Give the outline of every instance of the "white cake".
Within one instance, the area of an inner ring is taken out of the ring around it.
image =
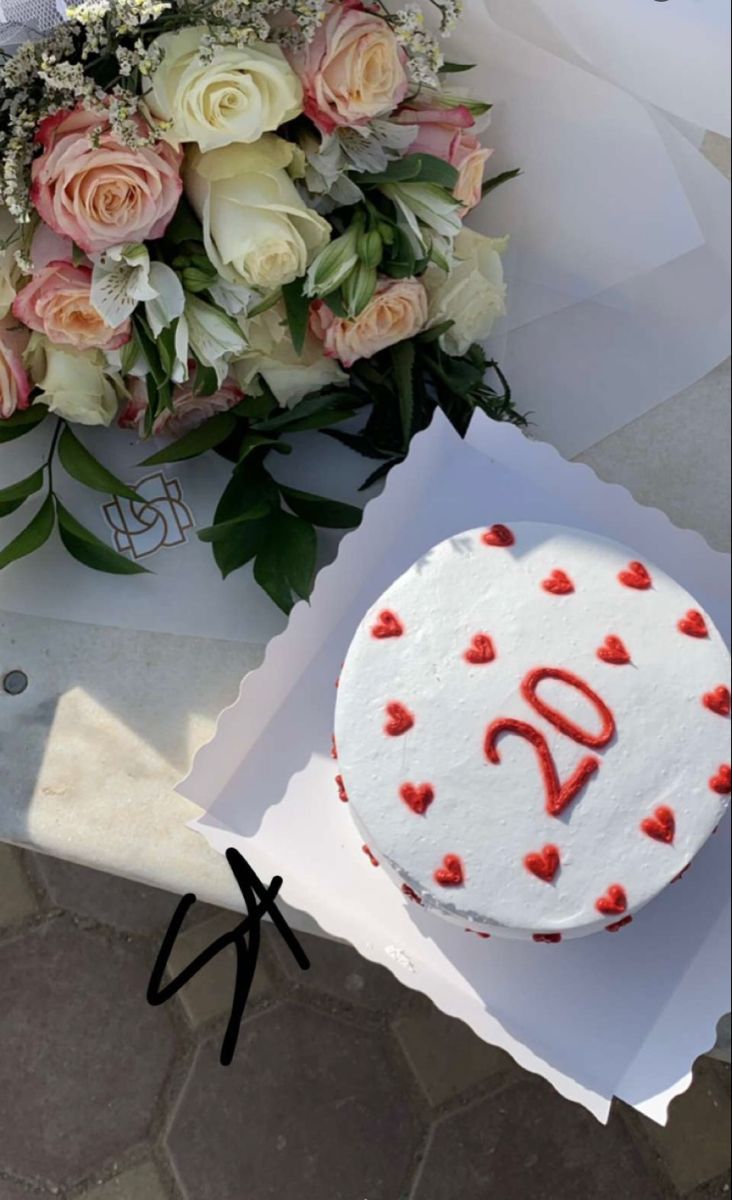
[[[356,632],[339,681],[335,729],[341,799],[347,800],[372,860],[391,873],[409,900],[479,933],[549,942],[620,927],[679,876],[715,829],[729,801],[729,653],[709,617],[682,587],[627,547],[579,530],[547,524],[518,522],[455,535],[423,556],[375,602]]]

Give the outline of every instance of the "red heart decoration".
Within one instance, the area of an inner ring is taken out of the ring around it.
[[[627,568],[619,573],[618,578],[620,583],[627,587],[639,590],[648,590],[652,585],[652,579],[649,572],[642,562],[638,561],[633,561],[629,563]]]
[[[571,579],[565,572],[560,569],[554,569],[547,579],[543,580],[541,585],[544,590],[550,593],[558,595],[563,595],[572,593],[576,590]]]
[[[598,658],[607,663],[615,665],[628,665],[631,661],[631,656],[622,640],[615,635],[608,635],[605,639],[603,645],[599,647],[596,653]]]
[[[676,827],[675,815],[672,809],[666,806],[658,806],[652,816],[643,820],[641,824],[642,831],[648,836],[653,839],[666,844],[672,844],[674,840]]]
[[[604,915],[621,915],[626,911],[628,902],[626,893],[623,887],[617,884],[613,884],[607,890],[605,894],[596,900],[595,904],[596,910]]]
[[[427,784],[415,785],[411,783],[405,783],[400,790],[400,795],[402,799],[413,812],[418,815],[424,815],[434,799],[434,791],[431,785]]]
[[[419,905],[422,906],[423,902],[420,896],[407,884],[403,884],[401,888],[402,893],[410,900]]]
[[[542,934],[536,933],[532,935],[533,942],[555,944],[562,942],[562,935],[559,933],[554,933]]]
[[[717,773],[709,781],[709,785],[711,789],[718,794],[723,795],[729,795],[732,791],[732,768],[728,765],[721,765]]]
[[[633,922],[633,916],[629,915],[616,922],[607,926],[606,927],[606,931],[613,933],[617,932],[621,929]]]
[[[437,869],[434,873],[434,879],[440,886],[447,887],[454,887],[461,886],[464,882],[464,869],[461,859],[456,855],[452,854],[444,855],[443,862],[443,866]]]
[[[729,689],[725,685],[721,685],[711,691],[703,695],[702,700],[705,707],[717,714],[725,717],[729,716],[732,709],[732,696]]]
[[[483,543],[488,546],[499,547],[511,547],[515,542],[515,536],[511,530],[506,526],[501,524],[495,524],[485,531],[482,537]]]
[[[401,637],[404,632],[404,628],[396,614],[388,610],[384,610],[379,615],[377,624],[372,627],[371,632],[373,637],[380,640],[391,638]]]
[[[414,716],[404,705],[398,702],[391,702],[386,707],[386,712],[390,719],[384,727],[384,731],[387,735],[396,737],[404,734],[412,728],[414,724]]]
[[[373,867],[377,867],[380,865],[378,860],[367,845],[363,845],[362,848],[363,853],[367,856]]]
[[[696,638],[704,638],[708,637],[708,628],[702,614],[696,610],[689,610],[684,617],[679,620],[678,625],[679,631],[688,636]]]
[[[342,802],[347,803],[349,799],[342,774],[335,777],[338,790],[339,798]]]
[[[487,634],[479,633],[472,638],[471,645],[464,655],[465,660],[469,663],[475,665],[483,665],[491,662],[496,658],[495,648],[491,638]]]
[[[544,845],[543,851],[527,854],[524,859],[524,864],[529,871],[540,879],[546,882],[551,882],[557,873],[561,864],[560,853],[557,847],[552,844]]]

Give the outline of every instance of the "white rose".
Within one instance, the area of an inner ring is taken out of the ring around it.
[[[70,422],[90,426],[109,426],[116,419],[118,408],[118,395],[114,385],[104,372],[105,358],[100,351],[76,352],[68,347],[61,348],[40,337],[35,340],[29,355],[31,377],[42,393],[35,402],[46,404],[52,413]]]
[[[191,151],[184,169],[184,181],[187,195],[202,223],[205,246],[210,259],[224,280],[269,292],[303,275],[311,261],[330,239],[331,229],[325,218],[309,209],[298,193],[286,170],[292,159],[292,145],[270,133],[251,146],[231,146],[206,153]]]
[[[0,205],[0,319],[6,316],[9,312],[16,293],[16,284],[20,274],[14,259],[14,251],[20,247],[21,243],[17,228],[6,208]]]
[[[506,291],[500,254],[506,248],[507,240],[490,238],[465,228],[456,238],[454,250],[456,260],[448,274],[437,266],[430,266],[424,277],[429,297],[429,327],[451,320],[455,323],[440,339],[441,346],[446,353],[456,356],[464,355],[472,343],[484,341],[488,336],[496,319],[506,313]]]
[[[195,142],[204,151],[236,143],[254,143],[265,133],[276,129],[302,112],[303,94],[301,83],[278,46],[257,42],[241,48],[234,46],[216,46],[204,62],[199,55],[202,38],[209,32],[204,26],[161,35],[152,45],[164,51],[162,62],[149,79],[146,101],[153,116],[171,123],[167,136],[178,142]]]
[[[308,333],[301,355],[296,354],[288,329],[283,305],[279,304],[253,318],[239,320],[249,348],[234,366],[234,372],[239,383],[245,391],[251,392],[255,386],[253,382],[256,375],[260,375],[283,407],[291,408],[308,393],[328,385],[347,382],[347,377],[336,361],[323,355],[322,344]]]

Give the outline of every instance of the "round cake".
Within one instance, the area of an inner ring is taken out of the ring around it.
[[[341,799],[348,802],[372,860],[391,873],[408,899],[477,933],[548,942],[619,928],[682,873],[721,820],[732,788],[729,754],[729,652],[708,615],[677,582],[625,546],[574,528],[518,521],[458,534],[429,551],[389,588],[363,619],[352,642],[339,682],[335,730]]]

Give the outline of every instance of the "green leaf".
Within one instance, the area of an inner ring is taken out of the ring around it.
[[[133,325],[139,342],[148,364],[150,373],[155,383],[159,387],[163,386],[168,380],[168,375],[161,363],[157,344],[146,322],[138,312],[133,318]],[[148,391],[151,391],[148,384]]]
[[[515,169],[506,171],[486,180],[482,186],[482,197],[484,198],[490,193],[505,183],[516,178],[522,174],[520,167]]]
[[[448,74],[461,73],[475,69],[475,64],[464,64],[445,61],[440,69],[440,73]]]
[[[302,354],[308,327],[310,309],[308,300],[303,291],[305,281],[303,277],[283,286],[282,291],[289,329],[295,351],[298,356]]]
[[[346,529],[358,527],[363,517],[362,510],[355,506],[280,485],[280,491],[289,508],[297,515],[317,526]]]
[[[317,545],[317,536],[313,525],[299,517],[281,511],[268,520],[267,536],[255,559],[254,578],[282,611],[288,615],[298,598],[307,599],[311,593],[315,578]]]
[[[186,198],[182,196],[171,222],[166,229],[165,240],[178,244],[188,241],[203,242],[203,234],[201,225],[192,208]]]
[[[229,412],[223,412],[215,415],[198,428],[189,432],[177,441],[143,461],[140,465],[144,467],[182,461],[196,457],[217,446],[233,433],[237,425],[236,417]]]
[[[127,575],[148,574],[147,569],[118,553],[79,523],[76,519],[57,499],[56,505],[60,538],[67,551],[78,561],[89,568],[108,574]]]
[[[0,444],[14,440],[28,433],[42,423],[48,415],[48,409],[45,404],[35,404],[27,409],[18,411],[9,418],[0,419]]]
[[[21,505],[26,499],[40,490],[43,485],[45,471],[41,468],[29,476],[18,482],[0,490],[0,516],[7,515]],[[2,512],[4,507],[6,511]]]
[[[242,439],[238,460],[240,463],[255,450],[263,446],[271,447],[275,452],[285,455],[292,453],[292,448],[288,443],[283,443],[276,438],[256,433],[249,433]]]
[[[214,368],[206,366],[197,360],[194,387],[194,392],[196,395],[209,396],[213,395],[218,389],[218,377]]]
[[[412,434],[414,415],[414,379],[415,347],[411,341],[403,341],[391,347],[391,354],[398,397],[401,422],[404,435],[404,445],[408,445]]]
[[[371,473],[360,487],[358,492],[363,492],[367,490],[389,474],[392,469],[403,461],[403,458],[392,458],[382,464]]]
[[[66,472],[73,478],[91,489],[110,495],[138,501],[142,499],[136,491],[124,483],[102,465],[80,441],[67,424],[64,429],[58,444],[58,457]]]
[[[377,186],[384,183],[395,182],[403,182],[417,179],[421,169],[421,155],[408,155],[402,158],[392,161],[382,172],[357,174],[351,176],[358,186]]]
[[[53,531],[55,523],[55,514],[53,500],[49,495],[29,524],[0,552],[0,571],[13,562],[31,554],[45,544]]]
[[[247,311],[246,315],[247,319],[251,319],[266,312],[277,304],[282,297],[282,290],[276,290],[269,296],[264,299]]]
[[[264,498],[268,503],[272,513],[280,508],[279,492],[271,477],[260,463],[246,460],[235,468],[216,509],[214,523],[218,525],[244,515]],[[267,534],[269,517],[243,522],[232,529],[228,537],[214,541],[213,546],[214,559],[224,578],[253,559],[263,543]]]
[[[168,326],[163,329],[157,339],[157,344],[161,365],[169,380],[172,375],[176,362],[176,353],[175,342],[176,332],[179,322],[179,318],[175,318]]]
[[[230,520],[217,523],[199,530],[197,535],[200,540],[207,543],[211,543],[224,540],[238,533],[242,525],[271,515],[272,509],[268,499],[264,498],[252,506],[247,512]]]
[[[455,322],[452,320],[447,320],[432,327],[417,335],[415,341],[423,345],[427,345],[438,340],[443,334],[447,332],[453,327]]]
[[[268,433],[277,431],[282,432],[288,430],[304,419],[320,413],[345,398],[347,402],[351,399],[348,392],[335,392],[325,393],[318,391],[307,395],[290,409],[281,410],[273,417],[254,423],[252,428],[258,432]]]
[[[448,163],[433,155],[423,153],[417,156],[420,160],[420,169],[419,174],[414,182],[435,184],[444,188],[451,193],[458,182],[458,171]]]
[[[389,456],[375,448],[367,437],[362,434],[356,434],[334,429],[325,429],[324,434],[336,440],[362,456],[375,459],[383,459]]]

